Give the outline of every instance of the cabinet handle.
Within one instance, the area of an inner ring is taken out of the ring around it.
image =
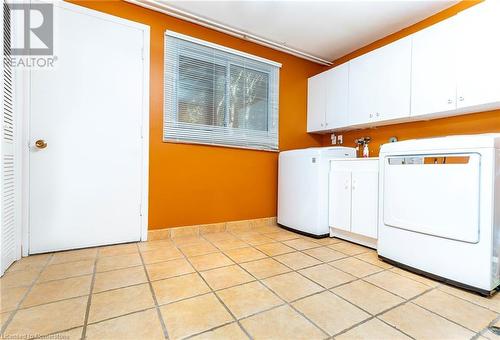
[[[321,123],[321,127],[323,127],[323,123]]]
[[[380,113],[377,112],[376,115],[378,118],[380,115]]]
[[[460,96],[459,99],[459,101],[464,101],[464,97],[462,96]]]
[[[328,126],[328,123],[325,123],[325,126]]]
[[[448,99],[447,103],[448,101],[448,104],[452,104],[453,103],[452,99]]]
[[[373,118],[373,114],[369,114],[369,117],[372,118]]]

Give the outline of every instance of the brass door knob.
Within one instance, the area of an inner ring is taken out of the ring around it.
[[[35,142],[35,146],[39,149],[43,149],[47,147],[47,142],[44,140],[40,139]]]

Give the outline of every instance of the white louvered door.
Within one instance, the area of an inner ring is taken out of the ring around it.
[[[1,174],[0,178],[1,188],[1,224],[0,249],[1,257],[0,276],[16,260],[20,258],[21,253],[20,224],[18,204],[19,195],[18,176],[18,164],[16,149],[17,134],[15,128],[16,122],[14,114],[14,104],[13,71],[8,63],[2,63],[2,82],[1,97],[2,115],[1,120],[2,124],[0,154]],[[2,47],[7,58],[10,54],[10,41],[11,34],[10,17],[10,13],[4,1],[2,1],[1,16],[3,20]]]

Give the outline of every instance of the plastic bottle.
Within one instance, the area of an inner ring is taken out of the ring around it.
[[[369,149],[368,144],[364,144],[363,151],[363,156],[364,158],[368,158],[369,156]]]

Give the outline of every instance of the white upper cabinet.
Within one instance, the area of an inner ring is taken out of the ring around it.
[[[500,19],[500,0],[486,0],[467,9],[452,17],[409,36],[360,56],[348,62],[309,79],[308,118],[308,132],[323,132],[347,129],[370,127],[392,123],[435,118],[496,109],[500,109]]]
[[[379,61],[379,68],[377,74],[379,78],[377,92],[378,104],[378,108],[375,113],[377,121],[384,121],[409,117],[410,113],[411,81],[411,36],[397,41],[384,47],[384,52],[380,48],[378,57]]]
[[[457,69],[457,108],[462,109],[468,107],[476,108],[476,112],[482,108],[487,109],[499,107],[500,97],[500,45],[499,41],[500,31],[500,0],[488,0],[464,11],[457,15],[458,34],[459,40],[457,56],[458,56]]]
[[[349,126],[348,115],[348,75],[349,64],[346,63],[310,78],[308,81],[308,97],[307,120],[307,132],[317,132]]]
[[[325,124],[328,129],[333,129],[349,126],[349,118],[348,114],[349,64],[345,63],[326,72],[326,111]]]
[[[357,58],[349,62],[350,66],[349,71],[349,124],[352,125],[364,124],[373,121],[377,105],[377,88],[378,80],[376,76],[379,60],[374,51]]]
[[[408,117],[410,113],[411,38],[405,38],[395,42],[352,60],[349,67],[349,117],[350,125],[362,125]]]
[[[455,18],[451,18],[416,33],[412,38],[412,61],[411,116],[416,116],[444,112],[456,109],[456,92],[457,88],[456,79],[457,33],[458,30]]]
[[[321,73],[308,79],[308,89],[307,112],[307,132],[312,132],[325,130],[326,96],[326,73]]]

